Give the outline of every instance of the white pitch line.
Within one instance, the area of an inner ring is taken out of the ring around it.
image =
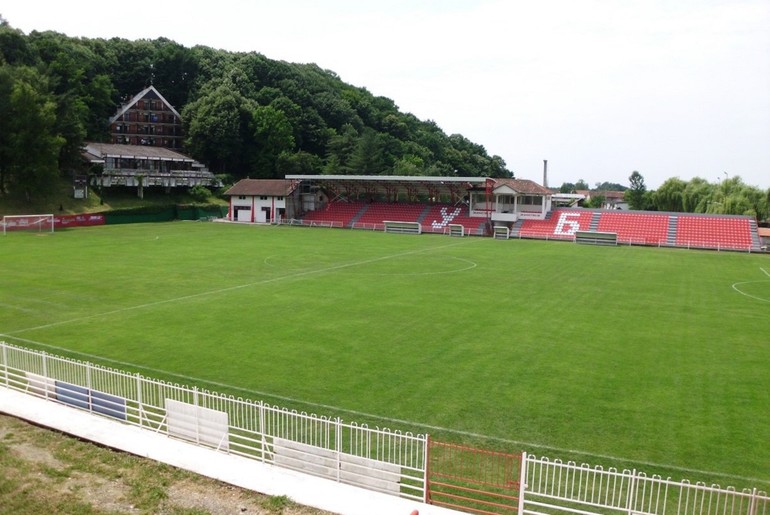
[[[253,287],[315,274],[319,274],[396,258],[456,246],[463,243],[454,243],[446,245],[416,250],[349,263],[341,264],[319,269],[302,271],[286,275],[245,284],[187,295],[108,311],[67,320],[12,331],[6,335],[18,334],[92,319],[130,311],[138,310],[181,301]]]
[[[732,284],[732,288],[740,294],[753,299],[764,302],[770,302],[770,299],[765,298],[756,296],[743,292],[738,286],[746,284],[751,284],[759,282],[767,282],[765,281],[743,281],[745,282],[740,282]]]
[[[762,282],[768,282],[764,280],[758,281],[748,281],[738,282],[731,285],[733,289],[742,295],[757,300],[764,302],[770,302],[770,299],[753,295],[746,293],[739,288],[740,285]],[[766,276],[770,277],[770,273],[764,268],[760,267],[760,269]]]
[[[334,412],[340,412],[370,419],[416,427],[464,436],[520,446],[526,446],[561,453],[575,454],[598,459],[625,462],[691,474],[699,474],[751,482],[768,483],[768,481],[757,478],[735,475],[671,465],[595,453],[573,449],[560,448],[536,443],[510,439],[438,426],[414,421],[383,416],[321,403],[308,402],[304,400],[236,386],[145,366],[72,350],[57,346],[4,334],[1,335],[18,341],[67,352],[96,360],[179,378],[194,383],[201,383],[248,393],[255,395],[327,410]]]

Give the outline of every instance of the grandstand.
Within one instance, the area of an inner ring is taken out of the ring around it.
[[[593,211],[581,209],[558,209],[549,213],[544,220],[522,220],[519,226],[514,225],[514,231],[513,235],[522,238],[552,239],[573,240],[575,232],[580,231],[587,231],[591,230],[594,213]]]
[[[748,217],[739,217],[719,215],[714,216],[704,215],[682,215],[678,216],[676,239],[676,246],[699,248],[715,248],[735,250],[747,250],[759,244],[756,227],[751,224],[752,220]]]
[[[668,243],[669,224],[671,216],[666,214],[624,211],[601,212],[597,230],[601,232],[609,232],[616,233],[620,243],[661,246]]]
[[[617,244],[759,252],[764,250],[758,234],[756,221],[746,216],[636,211],[558,207],[551,191],[529,180],[467,177],[335,176],[292,175],[285,179],[300,185],[294,204],[300,206],[291,222],[304,225],[373,230],[385,230],[386,222],[401,222],[419,225],[420,230],[413,232],[448,233],[449,227],[462,228],[465,235],[493,236],[493,227],[506,228],[511,238],[523,238],[574,241],[576,232],[612,235]]]

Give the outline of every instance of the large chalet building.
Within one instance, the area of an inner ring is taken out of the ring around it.
[[[103,188],[122,186],[136,187],[138,195],[142,197],[144,187],[161,186],[168,192],[173,188],[197,186],[220,187],[221,183],[203,164],[182,153],[184,137],[181,116],[154,86],[149,86],[120,106],[117,112],[110,120],[110,143],[86,143],[82,155],[89,164],[100,166],[100,172],[91,176],[91,184]]]
[[[110,120],[110,132],[111,142],[115,144],[121,144],[151,146],[173,149],[182,149],[184,136],[181,116],[154,86],[149,86],[122,105],[115,115]]]

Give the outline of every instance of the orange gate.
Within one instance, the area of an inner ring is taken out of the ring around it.
[[[428,503],[477,514],[514,514],[518,508],[521,455],[480,449],[440,442],[430,439],[429,447],[428,479],[426,497]]]

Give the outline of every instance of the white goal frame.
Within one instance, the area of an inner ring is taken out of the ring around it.
[[[383,221],[384,232],[392,233],[411,234],[422,234],[422,225],[418,222],[396,221]]]
[[[460,224],[449,224],[444,228],[444,233],[452,237],[465,237],[466,233],[464,225]]]
[[[4,215],[0,223],[4,235],[11,231],[18,231],[47,232],[54,233],[55,221],[53,214],[29,214],[27,215]]]
[[[510,239],[510,229],[506,226],[494,226],[493,230],[494,230],[493,234],[495,239]]]

